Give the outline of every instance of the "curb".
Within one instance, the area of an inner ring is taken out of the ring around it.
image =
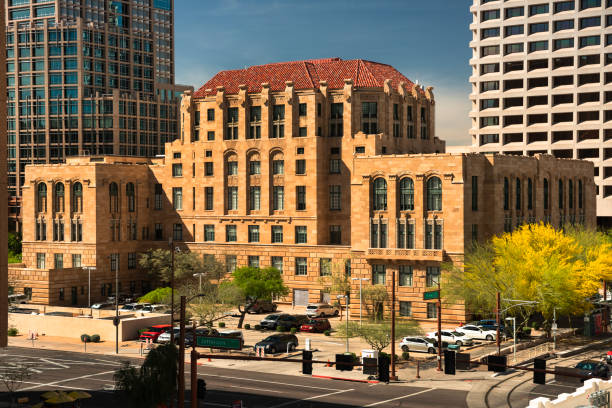
[[[319,375],[311,375],[311,377],[316,378],[328,379],[335,380],[364,383],[369,383],[373,384],[380,383],[380,381],[376,380],[370,380],[354,379],[338,377]]]

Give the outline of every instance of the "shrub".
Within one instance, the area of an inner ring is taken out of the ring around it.
[[[541,326],[540,322],[537,322],[535,321],[531,323],[531,327],[536,330],[539,330]]]
[[[409,352],[405,351],[403,351],[401,356],[403,360],[409,360]]]
[[[258,325],[258,324],[254,326],[255,331],[256,330],[260,330],[262,329],[261,325]]]
[[[244,327],[246,330],[250,330],[251,328],[250,323],[249,325],[248,323],[244,325]]]
[[[331,331],[329,330],[325,330],[324,333],[325,336],[329,336],[331,335]]]
[[[277,326],[277,331],[280,332],[285,332],[286,330],[286,328],[284,326],[280,325]]]
[[[296,334],[298,330],[297,328],[293,327],[290,329],[290,333],[292,334]]]
[[[14,327],[8,328],[7,335],[13,337],[18,335],[18,329]]]
[[[100,342],[100,335],[96,334],[95,334],[91,336],[91,342],[98,343]]]
[[[523,327],[522,330],[523,330],[523,334],[529,336],[531,335],[531,331],[532,329],[528,327]]]
[[[218,325],[219,328],[225,328],[226,324],[225,326],[225,322],[219,322]]]
[[[80,337],[82,342],[87,343],[87,342],[91,342],[91,338],[90,336],[86,334],[82,334]]]

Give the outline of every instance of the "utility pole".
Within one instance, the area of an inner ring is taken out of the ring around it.
[[[178,408],[184,408],[185,392],[185,322],[185,316],[186,300],[186,296],[180,296],[180,325],[179,350],[178,373]],[[195,345],[196,340],[195,335],[192,340]]]
[[[396,381],[397,379],[396,375],[395,358],[395,297],[395,285],[396,287],[395,278],[396,274],[394,269],[392,269],[392,291],[391,314],[391,363],[390,361],[391,367],[391,373],[390,380]]]
[[[499,290],[496,294],[496,327],[496,336],[497,354],[500,355],[500,293]]]
[[[196,350],[196,324],[194,319],[192,326],[192,335],[193,337],[191,355],[191,408],[197,408],[199,404],[197,396],[197,364],[198,354]]]
[[[437,367],[437,371],[442,371],[442,348],[441,325],[441,295],[440,280],[440,276],[438,276],[438,290],[437,313],[437,318],[438,350]]]
[[[171,312],[170,323],[171,327],[170,330],[171,344],[175,345],[174,332],[174,306],[175,308],[174,301],[174,249],[173,240],[171,236],[169,239],[169,243],[171,254]]]

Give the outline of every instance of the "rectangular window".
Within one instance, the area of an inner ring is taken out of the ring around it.
[[[280,175],[284,174],[284,160],[273,160],[272,165],[273,163],[273,175]]]
[[[213,206],[214,200],[213,202],[214,196],[213,191],[213,187],[205,187],[205,210],[213,210]]]
[[[481,17],[481,21],[487,21],[500,18],[500,11],[501,10],[497,9],[495,10],[491,10],[483,11]]]
[[[63,269],[63,254],[56,254],[58,253],[54,254],[54,265],[55,269]]]
[[[305,103],[300,103],[299,106],[299,116],[302,117],[307,115],[307,104]]]
[[[332,174],[340,174],[341,172],[341,160],[339,159],[330,159],[329,164],[329,173]]]
[[[228,107],[227,110],[227,114],[226,131],[224,135],[225,140],[238,140],[238,125],[239,115],[237,107]]]
[[[434,287],[438,285],[440,280],[440,268],[438,267],[427,267],[426,272],[426,287]]]
[[[271,242],[274,243],[282,243],[283,241],[283,226],[275,225],[273,225],[271,229]]]
[[[128,257],[127,264],[128,269],[136,269],[137,260],[136,253],[128,253]]]
[[[228,195],[227,200],[228,210],[238,210],[238,187],[228,187]]]
[[[248,241],[251,242],[255,242],[253,243],[259,242],[259,226],[257,225],[249,225],[248,228]]]
[[[377,102],[362,102],[362,131],[366,134],[376,134],[378,129],[377,124]]]
[[[296,257],[295,260],[295,275],[300,276],[306,276],[307,274],[307,258],[303,257]]]
[[[306,174],[306,160],[302,159],[298,159],[300,160],[296,160],[296,175],[302,175]]]
[[[298,137],[306,137],[307,135],[307,127],[299,127],[298,132]]]
[[[400,265],[399,268],[399,286],[413,286],[413,268],[412,266],[404,265]]]
[[[118,271],[120,263],[120,255],[117,253],[115,253],[110,255],[110,268],[111,272],[115,272]],[[109,289],[109,293],[111,292]]]
[[[261,162],[258,160],[250,160],[249,163],[249,175],[257,175],[261,174]]]
[[[329,190],[329,200],[330,210],[341,210],[341,186],[339,185],[330,185]]]
[[[215,241],[215,226],[210,224],[206,224],[208,225],[204,225],[204,241],[207,242]]]
[[[226,225],[226,242],[236,242],[237,240],[237,229],[236,225]]]
[[[438,313],[437,308],[437,303],[427,303],[427,318],[428,318],[432,319],[437,318]]]
[[[270,138],[284,138],[284,129],[285,109],[285,105],[273,105],[272,131]]]
[[[204,165],[204,175],[207,176],[213,176],[214,174],[214,163],[212,162],[205,162]]]
[[[182,168],[182,164],[178,163],[174,163],[173,165],[172,163],[172,176],[175,177],[182,177],[183,175]]]
[[[330,107],[330,132],[329,137],[343,137],[343,103],[332,103]]]
[[[341,243],[341,226],[339,225],[330,225],[330,245],[340,245]]]
[[[210,141],[214,141],[215,139],[215,132],[213,131],[208,131],[207,134],[207,140]]]
[[[37,253],[37,269],[45,269],[45,254],[43,253]]]
[[[249,202],[251,211],[255,211],[260,210],[261,200],[261,190],[259,186],[252,186],[251,188],[250,186]]]
[[[320,276],[330,276],[331,274],[331,258],[321,258],[319,259],[320,269]]]
[[[412,302],[408,301],[400,301],[399,304],[399,315],[408,317],[412,316]]]
[[[296,189],[296,209],[299,210],[306,210],[306,186],[297,186]]]
[[[537,5],[533,5],[529,6],[529,15],[531,16],[540,14],[544,14],[549,12],[549,5],[547,4],[541,4]]]
[[[248,266],[254,268],[259,268],[260,263],[259,262],[259,256],[254,256],[250,255],[249,257],[248,255]]]
[[[284,210],[284,186],[273,186],[273,210]]]
[[[161,210],[163,205],[163,189],[161,184],[156,184],[155,187],[155,198],[154,209],[157,210]]]
[[[237,264],[237,259],[236,255],[225,255],[225,258],[226,270],[228,273],[232,273],[236,270]]]
[[[305,226],[296,226],[295,229],[295,243],[298,244],[306,244],[307,242],[307,227]]]
[[[559,13],[561,12],[574,10],[575,6],[575,0],[567,0],[569,1],[564,1],[558,2],[554,4],[554,13]]]
[[[247,136],[248,139],[261,139],[261,106],[252,106],[249,111],[249,132]]]
[[[372,266],[372,283],[375,285],[379,284],[381,285],[385,285],[386,281],[386,266],[384,265],[379,264],[375,264],[373,265]]]
[[[178,223],[174,223],[176,224],[173,224],[173,240],[178,241],[182,241],[183,239],[183,229],[182,224]]]
[[[173,187],[173,208],[176,210],[182,210],[183,208],[182,204],[183,200],[182,189],[181,187]]]
[[[214,121],[215,119],[215,110],[213,109],[207,109],[207,121]]]
[[[275,267],[281,274],[283,271],[283,257],[281,256],[272,256],[271,259],[271,265],[274,269]]]
[[[79,268],[82,266],[81,261],[81,254],[72,254],[71,259],[72,257],[72,268]]]
[[[478,178],[477,176],[473,176],[471,177],[472,185],[472,211],[477,211],[478,209]]]
[[[228,161],[227,164],[227,174],[230,175],[238,175],[238,163],[235,161]]]
[[[154,230],[155,240],[163,240],[163,229],[162,224],[158,223],[157,222],[154,226]]]

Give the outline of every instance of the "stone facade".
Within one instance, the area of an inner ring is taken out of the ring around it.
[[[473,240],[482,240],[526,222],[546,221],[558,226],[567,221],[595,226],[595,187],[592,177],[592,163],[540,155],[533,157],[443,153],[445,144],[434,136],[434,92],[417,87],[390,66],[363,61],[333,59],[269,65],[219,73],[193,95],[187,93],[182,102],[183,138],[166,145],[164,158],[144,159],[105,156],[68,159],[66,164],[28,166],[24,189],[24,265],[10,269],[20,291],[26,287],[35,302],[49,304],[84,304],[88,291],[88,272],[78,266],[96,266],[90,277],[93,301],[113,293],[116,266],[122,293],[147,291],[147,278],[136,266],[137,254],[153,247],[167,247],[169,238],[190,251],[212,255],[228,265],[228,272],[238,265],[278,266],[292,292],[281,301],[299,304],[334,298],[326,292],[324,275],[333,270],[352,274],[352,304],[359,296],[359,278],[367,278],[363,285],[382,284],[391,292],[392,273],[397,277],[398,314],[424,320],[436,318],[436,309],[423,300],[423,292],[435,287],[442,261],[461,262],[464,251]],[[460,304],[443,310],[442,317],[445,322],[466,321],[465,311]],[[559,181],[566,186],[557,202]],[[347,78],[332,76],[331,72],[346,72]],[[266,76],[267,68],[274,67],[275,76]],[[377,307],[387,314],[389,303]]]

